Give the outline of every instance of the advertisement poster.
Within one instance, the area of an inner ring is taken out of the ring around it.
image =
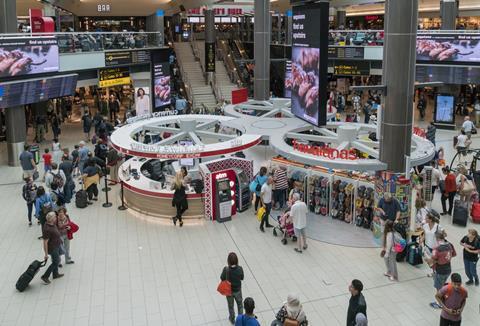
[[[291,67],[290,70],[287,63],[285,86],[285,93],[290,95],[292,102],[291,109],[293,114],[299,118],[317,126],[326,124],[327,65],[328,59],[328,3],[318,3],[293,8],[293,22],[292,26],[293,40]]]
[[[455,106],[455,98],[451,95],[439,94],[436,96],[435,109],[435,123],[442,123],[453,124],[455,116],[454,112]]]
[[[480,34],[467,34],[429,33],[423,34],[417,34],[416,48],[417,58],[417,62],[422,63],[456,64],[480,65]]]
[[[0,39],[0,77],[10,77],[55,72],[59,71],[59,50],[56,38],[46,37],[39,37],[31,38],[27,37],[25,38],[6,38]]]
[[[135,104],[136,116],[140,116],[150,114],[151,112],[150,92],[150,88],[148,87],[135,87]]]
[[[287,60],[286,63],[285,78],[284,97],[287,98],[291,98],[291,87],[287,87],[287,84],[291,84],[292,80],[291,81],[292,75],[292,62],[291,60]]]
[[[153,111],[155,112],[163,110],[170,106],[171,102],[170,68],[169,62],[170,50],[168,49],[163,49],[161,50],[154,51],[151,53],[152,61],[152,71],[153,103]]]

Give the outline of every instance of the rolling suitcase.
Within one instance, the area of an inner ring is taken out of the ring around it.
[[[467,225],[468,215],[468,209],[467,204],[462,202],[459,200],[455,200],[452,218],[452,224],[456,224],[464,227]]]
[[[75,203],[77,208],[83,208],[87,207],[88,203],[88,198],[87,194],[85,190],[79,190],[75,195]]]
[[[414,242],[415,243],[410,243],[407,247],[408,254],[407,255],[407,261],[410,265],[415,266],[421,264],[423,264],[422,254],[422,250],[418,243]]]
[[[19,292],[23,292],[28,286],[36,274],[37,274],[41,267],[45,266],[47,261],[46,260],[42,262],[37,260],[34,260],[29,266],[25,272],[21,275],[16,284],[16,288]]]
[[[472,221],[475,223],[480,223],[480,203],[473,203],[472,207],[471,212]]]

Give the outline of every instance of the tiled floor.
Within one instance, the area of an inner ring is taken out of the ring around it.
[[[243,296],[252,296],[256,302],[256,312],[262,325],[269,325],[275,313],[290,292],[299,293],[311,325],[318,326],[345,325],[346,311],[349,297],[347,287],[351,279],[358,278],[364,282],[370,325],[438,325],[439,313],[427,305],[433,298],[432,279],[427,278],[425,266],[416,268],[404,263],[399,265],[400,283],[390,283],[383,275],[384,267],[378,249],[337,246],[311,240],[309,249],[301,255],[294,252],[291,244],[284,246],[272,235],[259,232],[256,219],[251,212],[240,214],[231,222],[222,225],[205,221],[197,225],[186,225],[181,229],[165,223],[138,216],[129,211],[117,211],[118,201],[116,197],[112,208],[102,208],[99,202],[81,211],[70,204],[70,215],[79,224],[80,229],[72,243],[72,254],[75,264],[64,267],[65,277],[45,286],[37,276],[27,291],[19,294],[14,287],[16,280],[32,260],[44,257],[38,237],[40,233],[39,227],[28,228],[20,184],[8,184],[18,182],[20,169],[5,166],[5,146],[0,148],[0,181],[0,209],[0,325],[181,325],[228,325],[226,300],[215,292],[228,253],[235,250],[246,273],[243,288]],[[470,287],[463,325],[472,326],[480,324],[480,288]],[[467,229],[450,225],[450,220],[446,219],[441,222],[446,226],[450,239],[460,252],[459,240]],[[451,152],[452,132],[439,132],[439,143]],[[64,132],[62,142],[71,146],[79,130],[76,126],[74,133]],[[453,259],[454,270],[464,275],[462,257]],[[474,142],[480,145],[480,138]]]

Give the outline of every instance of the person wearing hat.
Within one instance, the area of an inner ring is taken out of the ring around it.
[[[287,300],[281,308],[276,315],[276,320],[272,321],[271,326],[280,326],[285,325],[285,321],[297,322],[298,326],[307,326],[308,322],[305,313],[297,295],[293,294],[288,294]]]

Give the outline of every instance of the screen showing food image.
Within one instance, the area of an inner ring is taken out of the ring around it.
[[[448,64],[480,64],[480,35],[476,34],[433,34],[421,34],[417,35],[416,48],[417,58],[417,62],[439,63]]]
[[[26,75],[55,72],[59,70],[59,52],[56,38],[5,38],[0,40],[0,77],[12,77]]]
[[[159,108],[165,106],[170,105],[171,101],[170,92],[170,84],[169,63],[160,63],[154,65],[154,88],[155,108]]]
[[[319,92],[319,64],[320,50],[317,48],[307,48],[295,47],[292,52],[292,60],[290,77],[286,83],[286,89],[290,90],[292,103],[292,111],[296,116],[301,118],[316,125],[318,124]]]
[[[437,95],[436,99],[435,122],[446,123],[454,123],[454,97],[450,95]]]

